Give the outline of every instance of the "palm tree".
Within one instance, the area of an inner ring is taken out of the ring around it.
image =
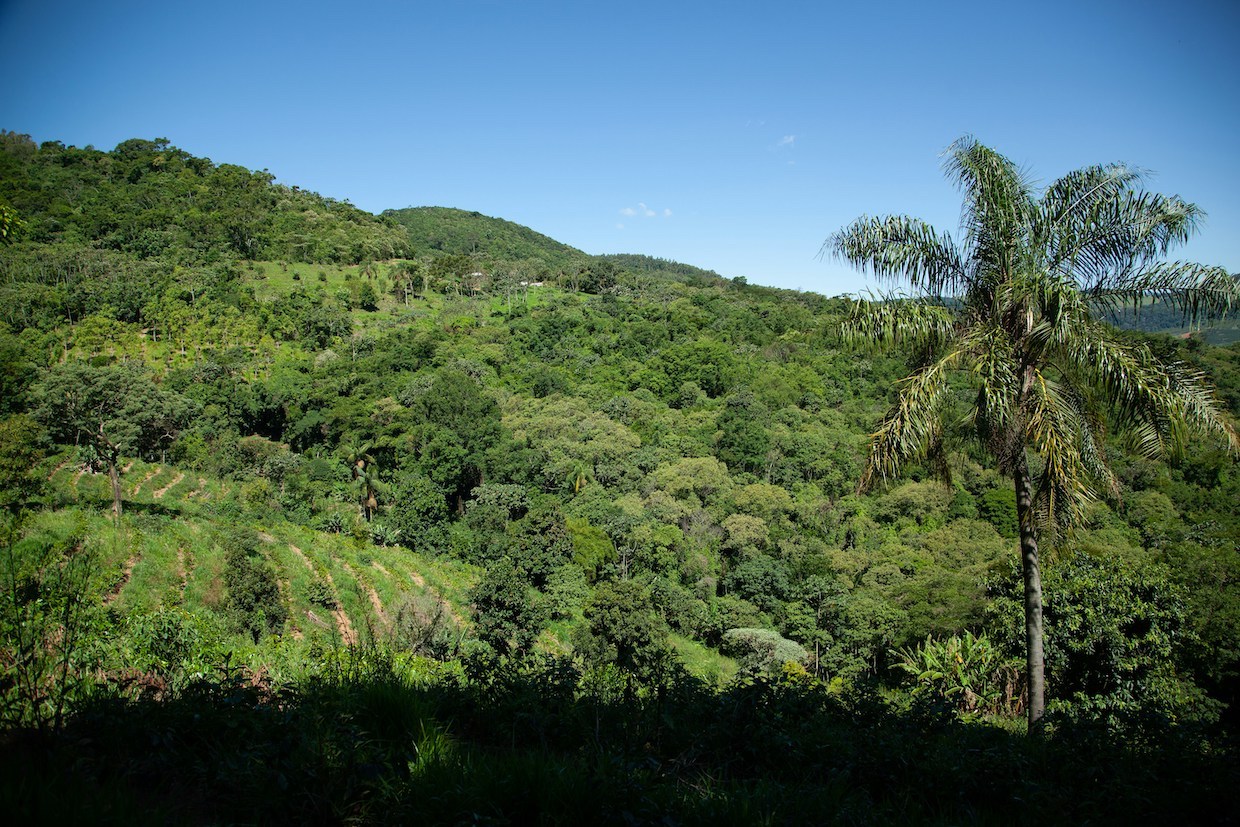
[[[593,463],[585,459],[579,458],[572,461],[568,481],[573,490],[574,495],[578,493],[590,483],[594,481],[595,477]]]
[[[385,493],[385,487],[380,479],[378,467],[372,459],[369,464],[364,459],[354,466],[354,479],[363,518],[369,523],[378,507],[378,496]]]
[[[945,170],[964,196],[960,242],[919,220],[901,216],[863,217],[829,238],[822,249],[865,271],[911,288],[911,293],[858,303],[843,330],[848,339],[877,346],[899,346],[920,356],[920,366],[900,384],[896,400],[873,435],[862,490],[894,478],[907,463],[922,462],[946,471],[944,439],[959,427],[980,442],[1015,487],[1024,586],[1027,657],[1028,719],[1032,730],[1045,711],[1041,584],[1038,551],[1039,530],[1073,526],[1087,503],[1101,492],[1118,493],[1118,483],[1106,462],[1103,439],[1111,426],[1128,433],[1131,446],[1146,456],[1177,452],[1191,430],[1221,436],[1233,451],[1240,450],[1240,436],[1219,407],[1204,375],[1183,363],[1158,359],[1147,346],[1120,337],[1102,318],[1110,311],[1156,298],[1180,310],[1190,322],[1231,310],[1240,300],[1238,281],[1221,268],[1161,260],[1195,231],[1203,215],[1192,203],[1141,191],[1142,173],[1122,164],[1091,166],[1071,173],[1039,191],[1010,160],[966,136],[947,149]],[[958,418],[951,409],[965,402]]]
[[[370,452],[371,448],[370,444],[353,440],[342,446],[358,497],[360,513],[366,521],[370,521],[378,506],[377,495],[384,493],[384,486],[380,480],[378,465]]]

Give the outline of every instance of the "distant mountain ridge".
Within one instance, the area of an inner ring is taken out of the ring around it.
[[[1214,320],[1196,328],[1189,327],[1181,310],[1165,302],[1155,301],[1137,310],[1127,307],[1103,317],[1108,322],[1121,329],[1155,333],[1187,338],[1191,336],[1215,345],[1226,346],[1240,341],[1240,320],[1234,314],[1226,319]]]
[[[406,257],[410,253],[403,229],[350,204],[292,186],[277,184],[271,174],[194,156],[162,139],[128,139],[109,152],[48,141],[37,145],[28,135],[0,130],[0,202],[13,206],[24,225],[22,239],[42,244],[68,243],[121,252],[137,259],[163,258],[183,264],[213,263],[228,258],[347,264]]]
[[[714,271],[675,261],[639,254],[620,253],[618,254],[603,254],[600,258],[611,262],[621,269],[636,271],[658,272],[681,276],[711,280],[725,278]]]

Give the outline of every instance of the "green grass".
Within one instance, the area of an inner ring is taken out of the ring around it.
[[[346,273],[360,279],[358,266],[345,266],[330,264],[312,264],[271,261],[255,261],[248,264],[249,269],[246,273],[247,282],[254,287],[256,300],[267,301],[291,293],[299,287],[311,291],[320,286],[331,296],[337,290],[347,288]]]
[[[185,603],[189,606],[200,606],[214,610],[222,607],[224,596],[224,584],[225,556],[224,551],[214,544],[202,543],[195,546],[192,558],[193,567],[189,571],[185,593]]]
[[[674,633],[670,638],[674,649],[690,673],[716,684],[722,684],[734,677],[739,669],[736,661],[696,641]]]
[[[155,515],[142,515],[143,529],[133,527],[134,520],[128,521],[131,570],[128,580],[117,602],[119,608],[125,613],[154,611],[160,607],[180,604],[182,599],[182,562],[177,550],[193,544],[184,534],[187,530],[173,520]]]

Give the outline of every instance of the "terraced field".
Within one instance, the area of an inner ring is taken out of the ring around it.
[[[54,538],[88,537],[99,553],[104,604],[124,617],[174,606],[192,611],[219,609],[224,598],[225,541],[216,527],[221,517],[256,534],[261,555],[273,565],[288,614],[287,633],[297,640],[316,635],[344,645],[392,638],[401,606],[438,607],[462,630],[468,627],[467,592],[478,576],[477,568],[452,560],[431,558],[398,546],[381,547],[359,541],[351,535],[322,532],[286,521],[274,511],[243,501],[238,483],[212,479],[172,465],[131,461],[124,466],[122,480],[124,513],[119,530],[110,524],[111,487],[106,473],[90,470],[63,456],[56,461],[48,478],[57,509],[34,518],[40,530]]]

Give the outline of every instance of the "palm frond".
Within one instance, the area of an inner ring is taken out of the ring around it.
[[[1115,500],[1119,500],[1121,493],[1121,483],[1107,461],[1104,441],[1106,430],[1106,421],[1102,406],[1092,397],[1085,397],[1078,394],[1073,397],[1083,426],[1080,432],[1080,450],[1083,466],[1095,485],[1102,488],[1108,496]]]
[[[840,328],[840,335],[849,343],[866,349],[883,350],[896,346],[904,346],[931,351],[938,350],[954,337],[955,314],[942,304],[927,300],[890,297],[873,300],[860,300],[855,303],[849,316]]]
[[[1071,347],[1081,320],[1092,318],[1092,311],[1072,280],[1052,273],[1044,273],[1035,278],[1018,280],[1013,285],[1011,302],[1024,302],[1020,306],[1027,308],[1031,323],[1027,327],[1024,345],[1027,359],[1036,363],[1042,363],[1047,355],[1066,347]]]
[[[1032,186],[1026,175],[1009,159],[969,137],[955,141],[945,152],[944,168],[948,178],[954,182],[964,195],[961,219],[970,256],[984,271],[988,267],[996,273],[1011,272],[1020,257],[1028,226],[1036,210]],[[978,275],[985,281],[987,274],[983,272]]]
[[[1085,505],[1094,498],[1082,449],[1081,437],[1086,428],[1072,394],[1041,372],[1035,372],[1034,380],[1024,402],[1024,442],[1042,461],[1035,488],[1035,502],[1044,522],[1071,525],[1078,520]]]
[[[1189,262],[1167,262],[1152,265],[1134,272],[1125,273],[1095,287],[1089,294],[1089,299],[1099,310],[1112,313],[1130,306],[1137,314],[1148,299],[1156,299],[1178,310],[1187,324],[1196,325],[1213,318],[1222,318],[1240,309],[1240,278],[1219,267],[1202,265]]]
[[[949,234],[936,232],[934,228],[922,221],[904,216],[863,216],[841,231],[827,238],[819,255],[830,254],[880,278],[904,281],[914,288],[931,295],[953,294],[967,282],[967,273],[960,253]]]
[[[1107,203],[1143,180],[1144,172],[1121,162],[1102,165],[1094,165],[1071,172],[1057,180],[1043,191],[1040,202],[1039,220],[1040,228],[1039,237],[1052,239],[1063,226],[1095,212],[1101,204]]]
[[[997,459],[1002,470],[1006,471],[1018,445],[1015,439],[1014,423],[1021,384],[1013,357],[1015,343],[1006,330],[992,319],[978,319],[961,338],[961,347],[970,354],[968,367],[973,381],[978,387],[976,402],[968,420],[974,427],[979,439]]]
[[[1126,191],[1113,198],[1096,202],[1063,218],[1053,226],[1042,241],[1047,249],[1047,269],[1072,275],[1082,290],[1089,292],[1105,289],[1114,280],[1122,280],[1166,254],[1175,246],[1188,240],[1195,232],[1204,216],[1199,208],[1177,197],[1150,193]],[[1039,220],[1044,224],[1047,205],[1043,204],[1043,215]]]
[[[934,363],[923,368],[902,380],[896,401],[870,439],[871,446],[866,468],[858,487],[863,492],[878,483],[884,483],[898,476],[905,465],[927,455],[934,445],[941,441],[942,408],[949,392],[948,375],[966,354],[960,350],[953,350]]]
[[[1117,340],[1110,329],[1096,322],[1087,322],[1080,325],[1075,348],[1061,352],[1062,360],[1073,363],[1079,373],[1090,375],[1106,395],[1121,424],[1129,430],[1133,438],[1133,448],[1143,455],[1151,457],[1181,453],[1191,432],[1198,432],[1223,439],[1233,453],[1240,453],[1240,435],[1227,416],[1203,373],[1181,362],[1160,360],[1143,344],[1130,344]]]

